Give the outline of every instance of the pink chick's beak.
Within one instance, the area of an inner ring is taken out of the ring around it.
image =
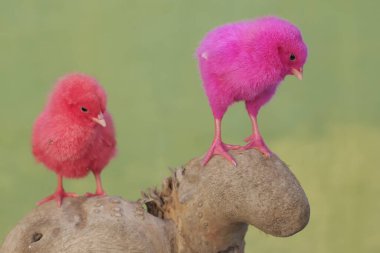
[[[302,68],[296,69],[297,68],[292,68],[291,71],[291,73],[295,76],[300,80],[304,79],[303,78],[303,70]]]
[[[100,112],[97,118],[92,118],[93,121],[97,123],[103,127],[106,127],[106,122],[102,113]]]

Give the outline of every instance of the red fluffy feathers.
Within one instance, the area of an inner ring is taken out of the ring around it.
[[[95,79],[83,74],[69,74],[58,81],[52,93],[44,110],[37,119],[34,125],[32,143],[34,156],[48,168],[56,173],[58,177],[58,186],[55,193],[40,201],[39,205],[51,200],[55,199],[60,207],[63,197],[69,197],[76,196],[76,194],[64,192],[62,182],[62,178],[78,178],[86,176],[90,171],[94,174],[97,184],[96,193],[87,196],[105,195],[101,184],[100,173],[114,155],[116,151],[116,144],[114,128],[111,115],[106,111],[106,94],[102,88]]]

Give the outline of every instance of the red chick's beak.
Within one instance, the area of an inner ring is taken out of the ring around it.
[[[300,80],[304,79],[303,78],[303,70],[302,68],[296,69],[297,68],[292,68],[291,71],[291,73],[295,76]]]
[[[97,123],[103,127],[106,127],[106,122],[102,113],[100,112],[97,118],[92,118],[93,121]]]

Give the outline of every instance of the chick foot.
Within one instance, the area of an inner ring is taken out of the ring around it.
[[[85,196],[87,197],[104,196],[106,195],[105,191],[103,189],[100,173],[101,172],[93,172],[96,180],[96,192],[94,193],[86,193]]]
[[[261,136],[258,136],[253,134],[245,139],[244,141],[249,142],[244,146],[239,149],[241,150],[256,149],[261,152],[264,156],[264,157],[268,158],[270,157],[272,153],[266,145],[264,141]]]
[[[229,149],[237,149],[238,147],[239,146],[225,144],[220,140],[219,139],[215,139],[207,153],[204,158],[202,162],[202,165],[205,166],[211,158],[215,155],[220,155],[227,159],[230,163],[231,162],[235,167],[237,164],[233,157],[227,152],[228,150]]]
[[[38,207],[39,206],[43,204],[52,200],[56,200],[57,204],[57,207],[61,207],[62,202],[64,198],[69,197],[77,197],[79,196],[75,193],[66,192],[62,189],[63,190],[57,190],[56,192],[49,196],[45,198],[38,202],[37,203]]]

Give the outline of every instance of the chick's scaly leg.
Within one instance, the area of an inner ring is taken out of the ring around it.
[[[94,193],[86,193],[85,196],[90,197],[98,196],[102,196],[106,195],[106,194],[103,189],[101,179],[100,173],[94,173],[94,174],[96,181],[96,192]]]
[[[57,174],[58,183],[56,191],[51,195],[45,198],[38,202],[37,203],[38,206],[43,204],[52,200],[56,200],[57,204],[57,207],[60,207],[64,198],[67,197],[77,197],[78,195],[74,193],[65,192],[64,188],[63,187],[63,180],[62,176],[58,175]]]
[[[211,158],[215,155],[221,155],[224,157],[235,166],[237,165],[235,160],[227,152],[228,148],[233,148],[234,146],[224,144],[222,141],[221,136],[221,119],[219,119],[215,118],[215,133],[213,142],[202,162],[202,165],[205,166]]]
[[[262,152],[265,157],[269,157],[271,155],[271,151],[269,149],[266,145],[260,133],[258,126],[257,119],[258,109],[253,102],[247,102],[246,104],[247,110],[249,114],[252,125],[252,135],[246,138],[245,140],[247,144],[241,148],[244,150],[250,149],[254,148]]]

